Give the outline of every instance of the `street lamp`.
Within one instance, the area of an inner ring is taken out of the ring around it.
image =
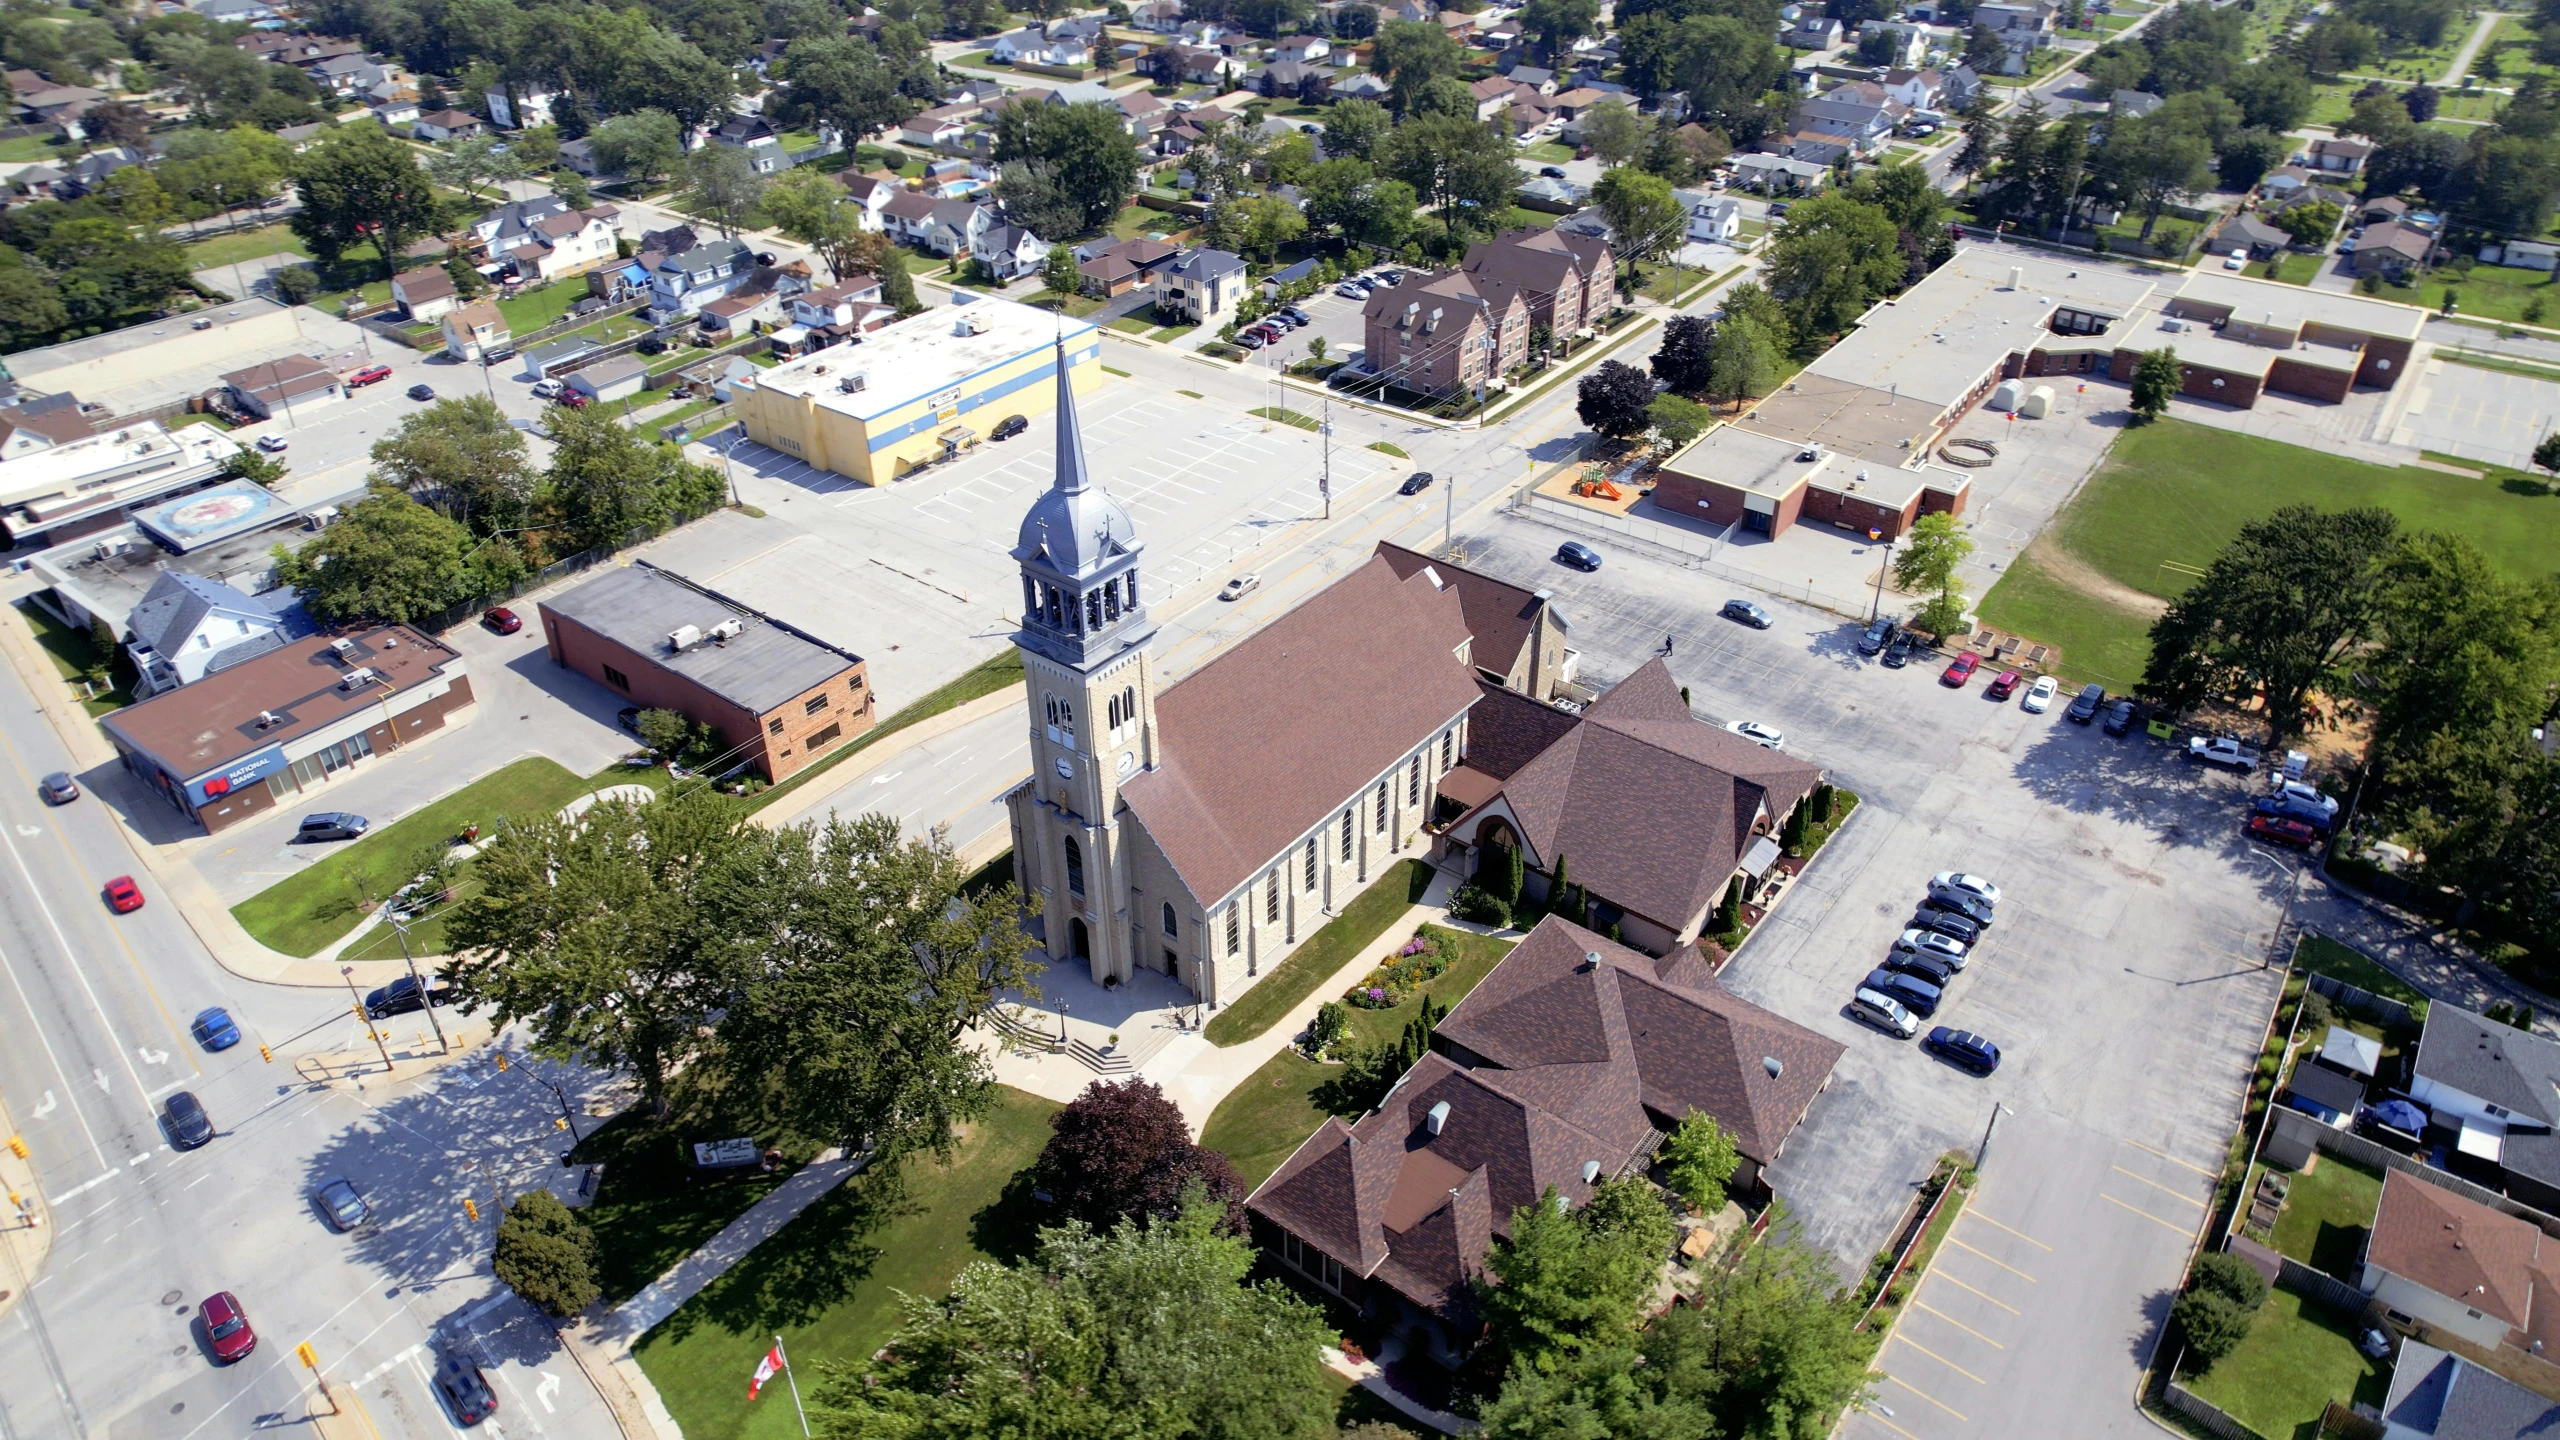
[[[1987,1121],[1983,1138],[1978,1147],[1975,1168],[1979,1169],[1987,1156],[1987,1150],[1997,1121],[2004,1113],[2014,1116],[2015,1112],[2003,1104],[1995,1102],[1993,1110]]]
[[[1882,584],[1886,571],[1891,567],[1894,543],[1888,540],[1884,544],[1884,552],[1879,562],[1870,619],[1871,623],[1880,617],[1881,593]]]
[[[2261,969],[2270,968],[2272,952],[2275,946],[2281,943],[2290,920],[2290,913],[2299,895],[2300,867],[2287,865],[2263,849],[2253,846],[2248,848],[2248,853],[2274,866],[2288,876],[2288,889],[2285,904],[2268,955],[2262,955]]]

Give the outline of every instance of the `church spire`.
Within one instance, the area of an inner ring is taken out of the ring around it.
[[[1056,430],[1056,472],[1054,488],[1063,494],[1080,494],[1088,488],[1090,479],[1062,336],[1057,340],[1055,359],[1057,425]]]

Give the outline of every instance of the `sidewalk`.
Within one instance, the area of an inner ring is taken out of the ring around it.
[[[6,1317],[42,1270],[51,1248],[51,1221],[31,1164],[5,1148],[5,1142],[17,1133],[4,1101],[0,1101],[0,1190],[5,1190],[8,1205],[0,1209],[0,1249],[8,1258],[0,1268],[0,1317]]]
[[[2537,1010],[2536,1032],[2560,1039],[2560,1020],[2551,997],[2514,980],[2488,960],[2444,934],[2441,926],[2411,915],[2313,872],[2306,877],[2302,898],[2294,908],[2295,924],[2318,931],[2360,950],[2430,997],[2477,1013],[2499,999]]]
[[[845,1158],[839,1149],[827,1150],[631,1299],[594,1321],[595,1338],[611,1349],[623,1350],[812,1204],[863,1167],[863,1157]]]

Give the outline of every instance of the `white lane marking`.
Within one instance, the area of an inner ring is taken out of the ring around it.
[[[170,1057],[169,1052],[161,1050],[154,1050],[147,1046],[137,1044],[136,1049],[141,1059],[146,1063],[157,1065],[166,1064]]]
[[[874,786],[883,785],[899,777],[904,772],[892,772],[873,778],[869,783]]]
[[[93,1067],[93,1076],[102,1093],[107,1093],[111,1091],[111,1083],[108,1077],[102,1069]],[[139,1089],[138,1075],[135,1079]]]
[[[55,1194],[52,1198],[56,1210],[66,1201],[117,1178],[117,1172],[111,1172],[72,1188]]]
[[[151,1092],[148,1098],[155,1100],[177,1090],[188,1082],[182,1078]]]
[[[153,1157],[148,1154],[136,1156],[129,1160],[126,1167],[128,1170],[141,1166]]]
[[[465,1326],[474,1324],[483,1317],[506,1304],[512,1297],[510,1293],[503,1292],[490,1298],[463,1315],[462,1322]]]
[[[190,1190],[196,1186],[201,1184],[213,1177],[213,1172],[208,1171],[207,1173],[190,1182],[181,1191]]]
[[[43,1118],[57,1108],[59,1103],[54,1091],[46,1089],[41,1103],[30,1112],[33,1118]]]
[[[23,837],[33,838],[41,835],[43,830],[39,827],[21,824],[16,827],[19,834]]]
[[[562,1383],[560,1377],[550,1371],[540,1371],[541,1381],[536,1390],[536,1398],[543,1406],[546,1413],[557,1413],[553,1398],[561,1389]]]
[[[78,950],[71,942],[48,903],[44,900],[42,890],[14,840],[0,837],[14,864],[26,882],[30,896],[55,937],[60,950],[110,1038],[117,1038],[115,1028],[89,980],[85,967],[77,963]],[[147,1088],[129,1059],[124,1064],[139,1096]],[[100,1077],[102,1091],[107,1087],[102,1073]]]

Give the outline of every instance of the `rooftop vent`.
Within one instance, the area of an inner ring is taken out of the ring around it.
[[[282,722],[281,718],[271,711],[261,710],[256,718],[256,728],[262,731],[269,729]]]
[[[851,394],[863,391],[867,384],[867,374],[851,374],[840,379],[837,387],[840,393]]]
[[[346,637],[331,640],[329,647],[334,654],[342,660],[352,662],[353,652],[355,648],[354,642]]]
[[[1426,1114],[1426,1128],[1429,1134],[1436,1136],[1441,1135],[1444,1131],[1450,1116],[1451,1106],[1446,1100],[1434,1104]]]
[[[1780,1078],[1784,1070],[1783,1062],[1779,1058],[1772,1056],[1764,1056],[1762,1063],[1764,1069],[1772,1079]]]
[[[380,677],[370,667],[357,667],[349,672],[339,683],[339,689],[351,691],[359,689]]]
[[[2018,266],[2011,266],[2008,273],[2008,289],[2014,291],[2022,288],[2023,276],[2023,268]]]
[[[743,631],[743,622],[735,616],[717,623],[708,633],[709,637],[718,643],[739,636]]]
[[[1581,1176],[1584,1184],[1589,1185],[1595,1182],[1601,1170],[1600,1163],[1594,1159],[1584,1162],[1581,1171]]]

